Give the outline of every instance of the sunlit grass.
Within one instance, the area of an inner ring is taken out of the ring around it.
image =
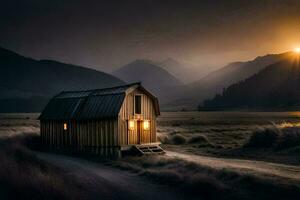
[[[276,125],[280,128],[285,128],[296,127],[300,127],[300,123],[293,123],[287,122],[283,122],[283,123]]]

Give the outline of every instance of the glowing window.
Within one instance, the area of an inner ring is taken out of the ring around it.
[[[68,126],[67,128],[67,123],[64,123],[63,125],[63,129],[66,130],[67,130]]]
[[[134,120],[129,120],[128,123],[128,129],[132,131],[134,130],[134,125],[135,127]]]
[[[148,120],[144,120],[143,125],[144,130],[150,130],[150,121]]]

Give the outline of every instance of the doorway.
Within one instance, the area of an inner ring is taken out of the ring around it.
[[[142,120],[138,120],[137,123],[137,127],[138,143],[141,144],[150,143],[150,131],[145,131],[143,126],[143,122]]]

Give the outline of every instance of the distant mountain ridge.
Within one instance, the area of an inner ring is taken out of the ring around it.
[[[0,47],[0,112],[39,112],[47,101],[55,94],[63,90],[81,90],[108,87],[123,84],[124,82],[117,78],[109,74],[91,69],[49,60],[37,60],[25,57]]]
[[[49,60],[36,60],[22,56],[14,52],[4,49],[0,47],[0,112],[39,112],[53,95],[63,90],[82,90],[116,86],[126,83],[141,81],[144,86],[155,94],[159,98],[160,104],[163,110],[171,110],[194,109],[205,100],[213,98],[217,94],[221,94],[223,90],[227,88],[256,74],[263,70],[268,66],[283,60],[292,54],[291,52],[280,54],[274,54],[258,57],[252,61],[232,63],[212,73],[201,79],[190,84],[185,84],[169,72],[166,68],[178,70],[178,76],[180,76],[180,68],[181,64],[172,59],[167,59],[168,65],[162,66],[161,62],[156,62],[148,60],[137,60],[126,65],[113,72],[112,75],[106,73],[83,67]],[[214,104],[208,104],[209,101],[205,101],[207,107]]]
[[[229,86],[234,83],[236,83],[249,77],[253,75],[269,65],[275,63],[284,58],[290,53],[276,54],[269,54],[264,56],[260,56],[251,61],[243,62],[237,62],[231,63],[224,67],[216,71],[211,73],[199,81],[193,83],[189,85],[192,87],[196,87],[205,88],[209,89],[212,93],[217,93],[222,92],[223,89]]]
[[[289,56],[291,52],[287,52],[280,54],[269,54],[265,56],[260,56],[251,61],[243,62],[237,62],[231,63],[220,69],[210,73],[205,77],[199,80],[187,85],[184,91],[178,90],[177,99],[170,103],[177,105],[179,107],[190,109],[196,109],[199,103],[201,104],[205,99],[213,98],[216,94],[220,94],[225,89],[231,85],[238,82],[243,80],[253,75],[263,69],[267,66],[275,63]]]
[[[190,63],[180,62],[172,58],[168,58],[164,60],[163,60],[160,62],[156,62],[157,64],[166,70],[181,81],[182,82],[186,84],[188,84],[195,81],[196,80],[198,80],[203,77],[210,71],[202,67],[198,67],[194,65],[188,64]]]
[[[238,83],[234,84],[229,87],[220,95],[215,96],[212,100],[206,100],[202,108],[200,105],[200,109],[213,110],[240,109],[251,109],[256,108],[260,109],[275,108],[283,108],[283,109],[296,107],[300,108],[300,65],[299,60],[300,56],[294,54],[274,64],[269,65],[256,74]]]
[[[170,90],[175,87],[183,85],[183,83],[171,74],[166,70],[159,66],[155,62],[148,60],[136,60],[121,67],[112,73],[115,76],[127,82],[135,82],[140,81],[147,88],[154,93],[158,97],[160,101],[164,102],[165,98],[169,98],[165,94]]]

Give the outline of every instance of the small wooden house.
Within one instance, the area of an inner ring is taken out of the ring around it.
[[[110,88],[100,89],[85,91],[72,91],[62,92],[51,99],[39,117],[41,128],[41,139],[44,144],[52,149],[63,149],[81,152],[89,152],[98,154],[104,156],[115,156],[119,157],[123,151],[134,149],[141,153],[150,153],[163,151],[157,142],[156,131],[156,118],[160,113],[158,102],[157,98],[148,91],[139,83],[133,83],[133,84]]]

